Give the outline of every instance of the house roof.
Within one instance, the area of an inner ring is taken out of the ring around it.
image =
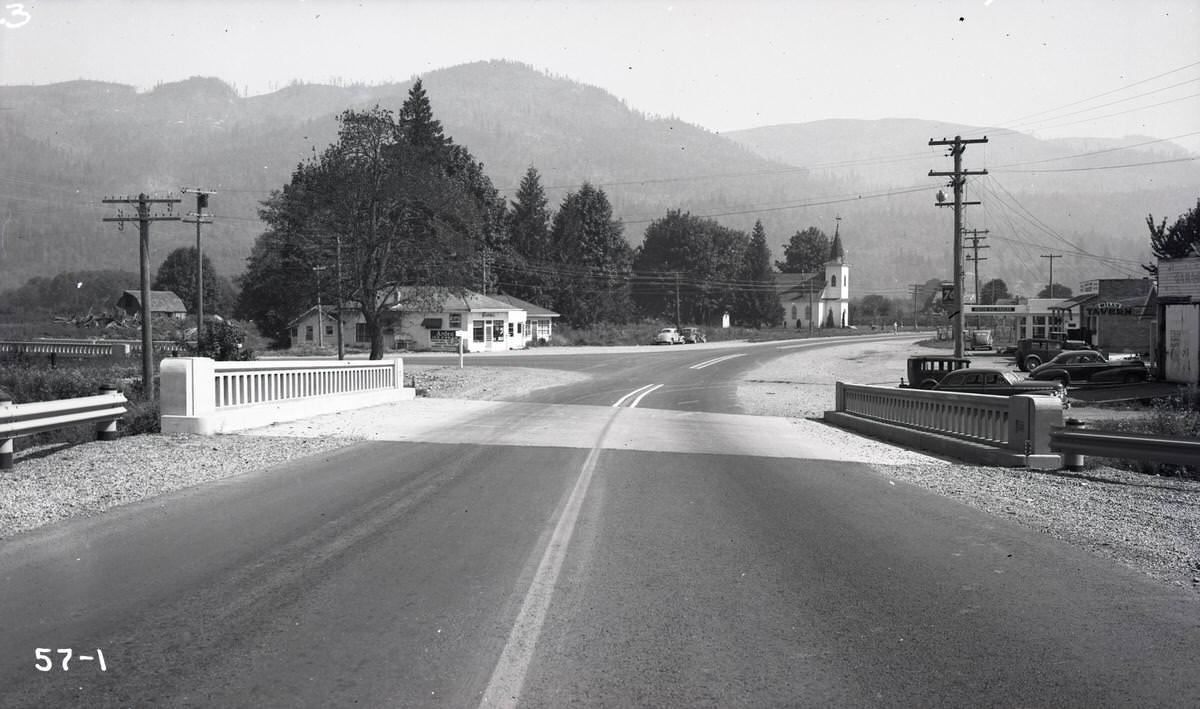
[[[317,306],[314,305],[289,322],[287,327],[292,327],[297,325],[301,322],[308,319],[316,314]],[[332,306],[321,306],[321,313],[325,319],[333,320],[337,319],[333,312]]]
[[[187,309],[180,298],[174,293],[170,291],[150,291],[150,312],[186,313]],[[141,290],[125,290],[117,302],[117,307],[128,309],[132,307],[141,308]]]
[[[825,275],[823,271],[807,273],[775,273],[775,291],[782,297],[804,295],[806,299],[810,290],[823,288]]]
[[[469,312],[492,311],[520,311],[525,309],[473,291],[447,295],[444,289],[438,289],[429,287],[404,288],[397,296],[397,302],[390,309],[394,311],[427,312]]]
[[[527,315],[539,317],[560,317],[560,314],[538,305],[509,295],[497,294],[499,295],[491,296],[498,300],[502,301],[526,311]]]
[[[1059,304],[1050,306],[1049,310],[1070,310],[1088,301],[1100,297],[1096,294],[1092,293],[1080,294],[1064,300]]]

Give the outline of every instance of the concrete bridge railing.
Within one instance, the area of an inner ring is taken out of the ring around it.
[[[1054,396],[1024,395],[1004,397],[837,383],[835,410],[826,412],[823,418],[831,423],[869,435],[983,464],[1046,469],[1062,468],[1062,456],[1051,449],[1051,432],[1064,425],[1062,401]]]
[[[366,407],[414,398],[415,390],[403,387],[403,367],[401,359],[344,361],[314,360],[295,360],[223,362],[197,358],[165,358],[160,365],[160,420],[162,433],[194,433],[206,435],[258,427],[328,413]]]

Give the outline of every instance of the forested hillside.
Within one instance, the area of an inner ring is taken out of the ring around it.
[[[927,171],[949,169],[951,161],[925,143],[943,132],[921,122],[823,122],[722,135],[669,118],[646,116],[599,89],[508,62],[482,62],[427,73],[422,78],[436,116],[456,143],[469,147],[500,191],[511,197],[528,166],[540,171],[552,207],[585,180],[605,190],[631,244],[638,245],[649,222],[676,208],[747,232],[758,219],[776,256],[793,232],[814,224],[832,234],[835,215],[858,282],[894,294],[931,277],[949,277],[950,214],[932,205],[939,183]],[[265,96],[244,97],[216,78],[194,78],[139,93],[129,86],[83,81],[39,87],[0,87],[0,287],[18,286],[30,277],[83,269],[136,270],[137,230],[100,221],[117,211],[103,197],[197,186],[218,190],[210,205],[216,223],[205,227],[206,250],[223,276],[240,274],[253,241],[263,231],[258,204],[287,181],[293,169],[336,139],[336,115],[346,108],[399,108],[412,82],[371,87],[295,85]],[[1160,162],[1181,156],[1162,143],[1096,156],[1089,162],[1038,162],[1113,145],[1039,140],[1017,134],[993,133],[988,148],[968,151],[966,165],[995,171],[968,194],[985,202],[969,213],[972,226],[992,230],[985,274],[1008,279],[1017,293],[1040,282],[1038,253],[1067,253],[1056,265],[1056,281],[1121,275],[1149,258],[1145,214],[1174,218],[1194,204],[1200,179],[1195,162]],[[194,228],[163,221],[152,226],[152,269],[173,249],[194,243]],[[1016,170],[1089,167],[1123,163],[1158,162],[1135,169],[1031,174]]]

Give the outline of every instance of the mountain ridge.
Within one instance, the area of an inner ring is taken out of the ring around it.
[[[872,283],[884,294],[906,293],[907,284],[949,275],[949,211],[935,209],[932,196],[942,184],[927,172],[951,169],[943,150],[926,146],[937,125],[975,135],[981,128],[910,119],[835,119],[718,133],[672,117],[648,116],[601,89],[536,70],[521,63],[493,60],[430,71],[420,77],[447,135],[471,150],[501,192],[511,196],[528,166],[539,169],[552,206],[586,180],[606,190],[632,244],[639,244],[646,224],[672,208],[714,218],[732,228],[747,229],[762,218],[775,259],[792,233],[812,225],[831,233],[836,215],[859,283]],[[39,87],[0,86],[0,149],[13,158],[0,171],[0,288],[15,286],[16,279],[94,266],[126,269],[136,260],[136,244],[100,220],[114,211],[99,202],[104,195],[200,186],[218,190],[210,206],[218,219],[206,231],[208,252],[222,274],[237,276],[262,225],[257,219],[258,203],[287,181],[293,168],[335,140],[337,114],[380,104],[397,111],[413,81],[375,85],[292,84],[269,94],[243,97],[219,78],[193,77],[140,92],[126,85],[83,80]],[[986,150],[972,145],[963,158],[965,167],[1004,166],[968,191],[987,205],[970,214],[975,225],[996,231],[988,269],[1018,288],[1038,285],[1035,251],[1053,247],[1115,259],[1109,262],[1080,257],[1078,276],[1111,277],[1122,269],[1132,274],[1149,256],[1145,214],[1173,219],[1194,204],[1200,172],[1191,162],[1077,173],[1025,172],[1063,165],[1099,168],[1103,160],[1150,161],[1165,154],[1140,148],[1053,163],[1089,144],[1118,147],[1099,138],[1042,140],[1012,132],[992,132]],[[171,249],[194,243],[194,232],[177,225],[157,224],[152,239],[154,268]],[[1056,280],[1070,284],[1074,275],[1066,257],[1056,264]]]

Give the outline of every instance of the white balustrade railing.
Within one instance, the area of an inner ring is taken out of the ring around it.
[[[276,422],[412,398],[413,390],[403,388],[403,367],[401,359],[340,361],[334,360],[266,360],[243,362],[219,362],[199,357],[163,359],[160,369],[162,432],[212,433],[266,425]]]

